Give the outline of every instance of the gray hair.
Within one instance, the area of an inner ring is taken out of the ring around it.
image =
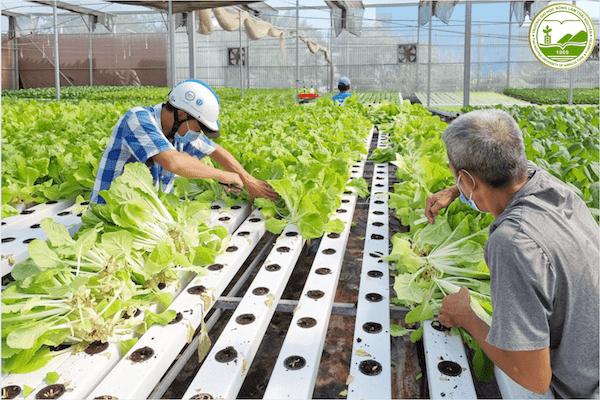
[[[448,157],[457,172],[463,169],[475,174],[488,185],[497,189],[501,189],[512,183],[526,177],[527,161],[522,134],[518,125],[512,116],[506,112],[498,109],[484,109],[472,111],[461,116],[448,125],[442,136],[447,148]]]

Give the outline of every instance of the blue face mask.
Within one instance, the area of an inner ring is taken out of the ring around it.
[[[185,122],[188,124],[188,129],[185,135],[181,136],[177,133],[176,136],[176,141],[177,143],[182,145],[191,142],[195,141],[202,133],[203,132],[196,132],[190,129],[189,127],[189,123]]]
[[[464,194],[460,188],[460,181],[461,177],[459,173],[459,177],[457,182],[457,186],[459,190],[460,194],[460,200],[464,203],[468,204],[472,209],[476,211],[481,212],[481,210],[480,210],[472,199],[472,191],[470,198],[467,200]],[[464,170],[461,171],[463,171],[469,175],[473,181],[473,190],[475,187],[476,183],[474,179],[468,171]]]

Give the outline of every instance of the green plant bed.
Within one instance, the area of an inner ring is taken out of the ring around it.
[[[521,89],[511,88],[507,88],[502,91],[506,95],[517,98],[541,104],[569,104],[569,90],[562,88]],[[580,88],[573,88],[573,104],[599,104],[599,88],[597,87],[592,89]]]

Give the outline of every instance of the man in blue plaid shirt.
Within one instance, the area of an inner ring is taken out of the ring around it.
[[[107,147],[100,162],[90,201],[94,203],[104,203],[104,199],[98,195],[100,191],[108,189],[115,178],[123,173],[125,164],[132,162],[143,162],[150,168],[156,189],[162,188],[164,192],[172,192],[175,177],[179,175],[189,178],[211,178],[225,184],[232,184],[240,188],[246,187],[252,199],[259,197],[276,200],[279,196],[267,183],[251,176],[229,152],[210,139],[220,136],[218,118],[220,107],[218,97],[209,86],[199,80],[186,80],[175,87],[169,94],[168,102],[148,107],[134,107],[119,119],[112,133]],[[199,160],[208,155],[218,164],[223,167],[225,171],[209,166]]]

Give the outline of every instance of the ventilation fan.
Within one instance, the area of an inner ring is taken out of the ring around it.
[[[398,63],[415,63],[417,60],[417,48],[416,44],[403,44],[398,46]]]
[[[228,48],[228,65],[233,66],[239,66],[240,64],[245,65],[245,52],[246,54],[245,48]]]

